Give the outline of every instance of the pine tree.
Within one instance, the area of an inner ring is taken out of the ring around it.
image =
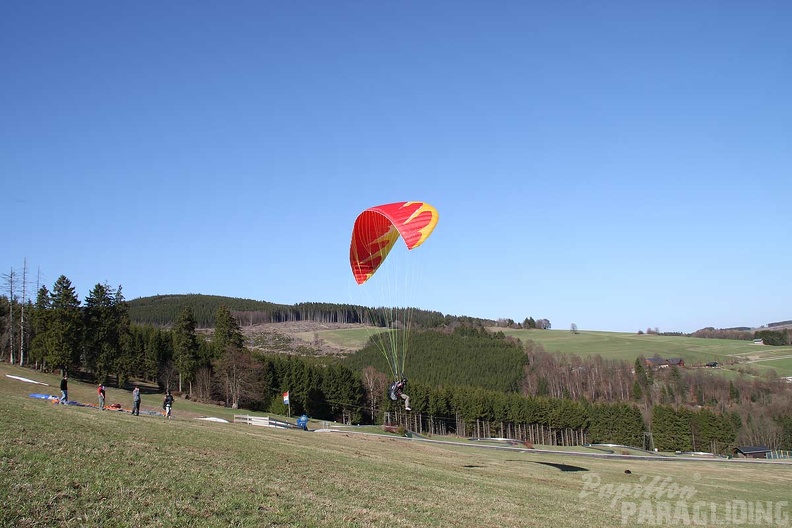
[[[61,275],[54,284],[51,296],[52,316],[48,321],[48,325],[46,341],[46,361],[53,367],[63,369],[71,369],[79,364],[83,333],[82,316],[80,310],[80,302],[70,281],[66,276]]]
[[[193,311],[190,306],[186,306],[180,314],[173,331],[173,340],[174,360],[179,373],[179,392],[183,390],[182,383],[186,381],[189,385],[189,394],[192,395],[192,383],[199,365],[199,341],[196,332],[196,323]]]
[[[639,381],[637,378],[633,384],[632,391],[632,399],[639,402],[643,399],[643,389]]]
[[[241,331],[239,324],[225,305],[221,305],[216,314],[215,319],[215,328],[213,340],[213,345],[218,358],[229,346],[240,349],[244,346],[244,337]]]
[[[122,293],[122,288],[120,284],[113,295],[113,310],[114,322],[116,329],[115,333],[117,350],[117,357],[115,367],[119,386],[124,386],[129,375],[134,371],[135,363],[131,325],[131,319],[129,313],[129,307]]]
[[[642,355],[635,359],[634,368],[633,400],[640,402],[650,397],[651,393],[649,389],[651,384],[651,369],[647,369],[645,365],[645,359]]]
[[[217,374],[215,381],[217,385],[225,395],[227,405],[237,408],[240,400],[244,395],[247,386],[252,382],[245,371],[253,367],[249,351],[244,350],[244,339],[239,324],[225,305],[221,305],[217,311],[215,318],[215,328],[212,345],[216,359],[212,362]]]
[[[84,349],[81,363],[83,367],[92,371],[100,382],[104,382],[109,374],[114,370],[118,352],[117,328],[114,311],[114,291],[105,284],[97,283],[85,299],[84,318]]]
[[[38,364],[42,364],[47,356],[47,333],[50,324],[49,321],[52,315],[52,303],[50,293],[46,286],[41,286],[37,294],[36,304],[32,313],[32,340],[29,360]]]

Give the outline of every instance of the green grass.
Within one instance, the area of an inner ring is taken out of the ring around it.
[[[792,375],[792,364],[786,356],[792,356],[792,347],[780,347],[758,346],[746,341],[670,336],[625,333],[584,331],[574,334],[566,330],[528,330],[492,328],[493,331],[502,331],[505,335],[540,344],[549,352],[571,353],[582,357],[599,355],[606,359],[620,359],[632,362],[640,355],[648,358],[657,354],[664,358],[682,357],[688,366],[700,366],[712,361],[728,364],[737,361],[747,361],[757,357],[769,358],[767,361],[752,363],[760,371],[772,368],[780,375],[785,376]]]
[[[52,404],[26,397],[29,392],[47,392],[47,388],[6,378],[7,373],[53,383],[57,377],[1,364],[0,377],[0,526],[155,526],[292,526],[296,527],[345,526],[523,526],[527,527],[564,526],[598,527],[622,525],[621,508],[629,501],[613,499],[614,486],[634,486],[660,477],[680,486],[691,486],[696,500],[715,504],[724,512],[724,501],[787,501],[792,480],[790,465],[728,461],[695,462],[597,458],[534,453],[520,449],[500,450],[440,442],[429,443],[390,436],[357,434],[353,432],[321,433],[206,422],[193,419],[193,415],[228,416],[234,412],[178,400],[174,420]],[[93,396],[93,386],[72,382],[73,397]],[[127,392],[110,388],[108,399],[130,400]],[[601,486],[583,497],[584,484],[598,478]],[[669,497],[647,499],[649,507],[661,507]],[[159,395],[146,395],[143,402],[156,407]]]
[[[739,354],[739,358],[745,361],[747,365],[751,366],[761,372],[773,369],[779,376],[792,376],[792,347],[761,346],[744,353]]]

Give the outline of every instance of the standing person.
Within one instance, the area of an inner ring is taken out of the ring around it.
[[[66,404],[68,401],[68,388],[67,375],[68,374],[64,373],[60,385],[61,395],[60,404]]]
[[[140,402],[141,402],[140,391],[139,387],[136,384],[133,391],[133,405],[132,414],[139,416]]]
[[[105,388],[103,384],[100,384],[98,388],[98,394],[99,404],[100,410],[104,410],[105,404],[105,396],[106,398]]]
[[[165,397],[163,404],[163,408],[166,412],[165,416],[169,420],[171,417],[172,406],[174,399],[170,390],[168,390]]]

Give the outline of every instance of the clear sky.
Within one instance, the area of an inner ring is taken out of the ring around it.
[[[404,200],[426,201],[437,208],[441,217],[433,236],[420,249],[422,272],[416,306],[449,314],[493,318],[548,318],[555,328],[627,331],[657,327],[662,331],[691,331],[703,327],[755,326],[792,317],[792,3],[785,1],[505,1],[103,2],[9,1],[0,5],[0,209],[3,213],[0,270],[20,272],[26,258],[33,289],[38,275],[49,288],[61,273],[70,278],[82,300],[95,284],[122,285],[126,299],[165,293],[204,293],[279,302],[349,302],[349,240],[354,217],[368,206]]]

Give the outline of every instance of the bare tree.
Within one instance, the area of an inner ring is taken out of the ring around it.
[[[218,375],[217,381],[222,384],[225,395],[226,405],[238,410],[240,403],[250,399],[260,392],[257,388],[261,365],[253,359],[252,354],[247,350],[229,344],[219,359],[215,361],[215,367]]]
[[[574,323],[572,323],[570,328],[570,332],[574,334],[577,334],[578,332],[578,328],[576,324]]]
[[[14,349],[15,351],[14,326],[14,299],[16,287],[15,280],[16,279],[15,270],[11,268],[10,273],[3,275],[9,294],[9,316],[10,320],[9,327],[9,363],[13,365],[15,362]]]
[[[367,393],[367,398],[369,402],[369,410],[372,421],[375,419],[380,399],[384,393],[386,387],[388,383],[387,376],[368,365],[362,372],[362,380]]]
[[[25,337],[26,333],[25,310],[25,306],[27,302],[26,286],[27,282],[27,264],[26,257],[23,261],[22,282],[21,314],[20,329],[20,343],[19,366],[23,366],[25,359]]]
[[[205,401],[211,401],[212,397],[212,382],[211,369],[208,367],[202,367],[197,370],[195,376],[195,381],[193,388],[195,398]]]
[[[162,367],[159,372],[159,380],[163,387],[167,390],[171,390],[173,385],[175,385],[178,380],[178,372],[175,366],[173,361],[169,360]]]

